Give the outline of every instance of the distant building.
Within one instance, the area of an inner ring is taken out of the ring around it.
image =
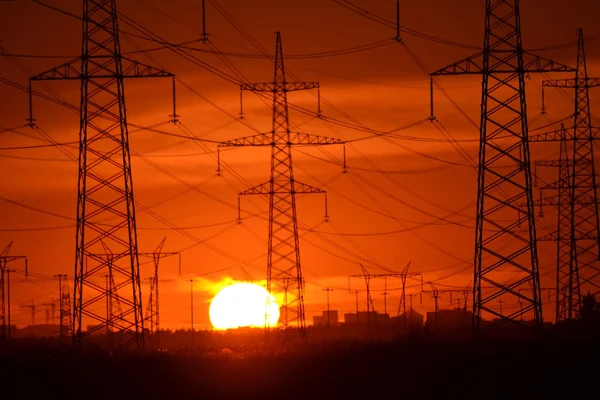
[[[424,316],[420,313],[411,308],[404,313],[392,318],[392,322],[400,327],[412,330],[419,330],[423,328]]]
[[[339,318],[337,310],[332,310],[328,311],[323,311],[321,316],[313,316],[313,326],[318,326],[337,325],[339,324]]]
[[[427,323],[434,331],[449,331],[470,328],[472,325],[473,313],[462,308],[457,308],[450,310],[439,310],[436,312],[427,312]]]
[[[383,314],[373,311],[368,312],[348,313],[344,314],[344,324],[385,324],[390,322],[390,318],[388,314]]]
[[[60,334],[60,324],[40,324],[38,325],[29,325],[22,329],[16,329],[16,326],[11,327],[11,336],[15,338],[38,337],[58,337]]]

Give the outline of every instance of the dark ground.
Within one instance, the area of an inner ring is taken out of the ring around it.
[[[571,399],[600,398],[600,336],[557,337],[532,340],[461,342],[419,337],[384,344],[342,343],[311,345],[310,350],[305,349],[278,355],[224,354],[220,356],[193,356],[182,354],[129,355],[109,356],[75,355],[69,350],[50,349],[42,345],[28,345],[26,350],[0,347],[0,399],[28,399],[39,398],[76,399],[311,399],[439,398],[518,399],[566,398]]]

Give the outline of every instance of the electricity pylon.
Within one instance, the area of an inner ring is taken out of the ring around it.
[[[556,241],[556,292],[555,317],[556,321],[573,318],[576,312],[573,306],[577,303],[579,296],[579,290],[578,279],[572,280],[577,277],[576,265],[573,258],[573,246],[571,224],[571,199],[570,163],[568,153],[567,132],[563,125],[558,133],[560,142],[559,160],[541,160],[535,162],[535,167],[547,167],[558,168],[558,180],[540,187],[540,199],[534,203],[539,207],[539,217],[544,217],[543,206],[557,206],[557,226],[556,230],[538,238],[537,241]],[[543,137],[533,136],[531,142],[539,141]],[[554,192],[553,196],[544,195],[549,191]]]
[[[594,141],[598,140],[597,129],[592,127],[590,113],[589,88],[600,86],[600,78],[588,78],[584,44],[583,31],[578,29],[578,44],[577,67],[575,78],[560,80],[547,80],[542,82],[543,88],[550,87],[575,90],[574,124],[572,130],[559,130],[534,136],[529,141],[544,142],[561,141],[561,158],[558,164],[561,170],[559,181],[560,186],[558,195],[540,199],[540,205],[559,205],[559,227],[564,233],[564,250],[560,252],[557,267],[557,322],[577,318],[581,302],[581,296],[587,292],[596,295],[600,293],[600,228],[598,208],[597,182],[595,172]],[[571,161],[567,153],[571,153]]]
[[[441,294],[450,293],[450,302],[452,306],[452,294],[454,293],[461,294],[464,301],[463,304],[463,309],[465,313],[467,310],[467,306],[470,289],[469,288],[459,289],[439,289],[431,282],[427,282],[430,286],[432,290],[421,290],[421,293],[424,293],[432,295],[434,302],[434,308],[436,315],[437,319],[437,314],[439,310],[438,303],[439,295]]]
[[[124,306],[119,322],[119,329],[127,333],[128,339],[120,343],[117,348],[102,350],[117,351],[134,346],[138,350],[144,349],[142,306],[139,270],[138,249],[128,129],[125,103],[124,78],[174,77],[169,73],[137,62],[123,56],[121,52],[116,4],[116,0],[84,0],[83,5],[83,32],[81,57],[33,77],[32,81],[65,80],[77,80],[81,82],[80,133],[75,271],[74,276],[73,323],[73,344],[78,345],[88,345],[103,348],[88,337],[92,332],[82,330],[84,318],[101,324],[112,325],[114,321],[107,321],[100,305],[107,294]],[[114,291],[107,291],[93,279],[106,274],[108,259],[102,255],[102,241],[114,252],[113,273],[119,277],[119,283]],[[83,267],[88,258],[92,264],[88,270]]]
[[[139,256],[146,257],[151,257],[153,261],[154,273],[150,280],[150,291],[148,299],[148,304],[146,310],[145,321],[150,324],[147,328],[151,334],[157,334],[157,346],[160,346],[160,341],[159,337],[160,333],[160,322],[159,299],[159,264],[161,259],[176,255],[179,256],[179,275],[181,275],[181,252],[162,252],[166,240],[166,236],[158,245],[154,252],[150,253],[139,253]]]
[[[484,43],[482,52],[434,72],[432,76],[479,74],[483,75],[481,110],[474,272],[473,331],[479,331],[483,312],[497,318],[487,326],[494,327],[509,321],[519,324],[523,314],[532,313],[536,326],[540,328],[543,323],[533,199],[525,92],[525,73],[573,71],[568,67],[524,51],[522,45],[519,0],[486,0],[485,31]],[[501,311],[494,306],[500,297],[511,303],[519,300],[524,303],[523,309],[515,312],[509,310]],[[507,281],[505,272],[507,267],[521,271],[516,278]],[[483,284],[496,288],[485,294],[482,289]],[[526,211],[522,212],[519,205],[522,201],[526,203]],[[528,292],[519,292],[518,288],[529,288]],[[524,224],[525,230],[519,229]]]
[[[70,296],[69,289],[67,281],[67,275],[63,274],[60,274],[52,276],[58,279],[59,289],[59,325],[60,323],[59,332],[60,342],[62,343],[65,336],[69,336],[72,323],[71,315],[72,315]]]
[[[304,283],[301,269],[296,202],[296,194],[306,194],[325,193],[324,191],[295,180],[293,172],[292,153],[292,146],[309,146],[343,144],[342,140],[290,131],[287,94],[293,91],[319,89],[319,82],[290,82],[286,80],[280,32],[276,32],[275,68],[273,82],[250,84],[241,84],[240,90],[262,93],[273,93],[272,120],[272,132],[258,134],[253,136],[222,142],[218,147],[271,146],[271,169],[269,181],[244,191],[239,195],[260,195],[269,197],[269,230],[267,272],[267,290],[271,293],[283,293],[285,282],[291,282],[293,289],[288,292],[288,301],[283,304],[281,315],[288,315],[288,319],[284,323],[285,327],[294,325],[304,333],[305,329],[304,294]]]
[[[8,298],[11,289],[6,286],[11,283],[5,281],[5,277],[7,274],[7,265],[12,262],[23,259],[25,262],[25,270],[27,275],[27,260],[26,256],[9,256],[9,253],[12,246],[12,240],[0,254],[0,339],[10,339],[9,329],[10,331],[10,299]]]
[[[363,273],[358,275],[349,275],[348,290],[352,292],[351,283],[352,278],[357,278],[365,281],[366,300],[367,308],[367,323],[370,324],[371,313],[376,313],[371,294],[370,284],[373,279],[382,278],[384,279],[384,302],[387,295],[387,278],[400,278],[402,285],[400,298],[397,311],[397,315],[400,315],[401,310],[403,309],[405,326],[406,326],[406,315],[407,311],[406,306],[406,282],[407,278],[421,277],[421,291],[423,288],[423,278],[421,273],[410,273],[408,272],[411,262],[409,262],[403,270],[402,272],[397,272],[387,269],[385,269],[391,272],[380,274],[371,274],[364,265],[360,264],[361,269]]]

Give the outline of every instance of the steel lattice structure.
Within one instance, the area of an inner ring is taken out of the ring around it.
[[[27,273],[27,260],[26,256],[10,256],[9,253],[12,246],[12,242],[10,242],[0,255],[0,339],[10,339],[10,309],[10,300],[8,297],[10,288],[6,287],[11,283],[7,282],[6,276],[8,275],[7,266],[10,263],[19,260],[25,260],[26,271]]]
[[[540,208],[540,217],[543,217],[543,206],[551,205],[557,207],[557,227],[555,231],[538,238],[538,241],[556,241],[556,300],[555,317],[557,322],[563,319],[571,319],[576,315],[577,311],[575,307],[579,294],[576,265],[573,261],[573,245],[571,223],[571,179],[569,155],[566,129],[562,125],[560,131],[557,132],[560,143],[559,160],[544,160],[535,162],[535,167],[549,167],[558,168],[558,180],[540,187],[540,200],[535,202]],[[533,143],[542,137],[536,136],[531,138]],[[549,191],[555,194],[548,196],[544,194]]]
[[[575,90],[575,102],[573,134],[571,139],[573,144],[572,152],[571,179],[571,233],[574,244],[573,249],[573,262],[577,264],[574,268],[578,275],[580,295],[584,295],[588,291],[595,295],[600,293],[600,251],[599,247],[600,229],[598,210],[597,183],[595,174],[594,151],[594,137],[590,117],[589,88],[600,86],[600,79],[588,79],[583,36],[583,31],[578,29],[578,52],[576,77],[572,79],[549,81],[544,81],[543,85],[547,87],[568,88]],[[580,300],[577,296],[572,307],[579,309]]]
[[[600,86],[600,78],[588,78],[584,43],[583,31],[578,28],[578,43],[577,66],[575,78],[559,80],[547,80],[542,82],[543,88],[549,87],[575,90],[574,124],[572,130],[560,130],[533,136],[530,141],[543,142],[561,141],[561,158],[558,164],[560,170],[559,187],[549,189],[559,189],[559,195],[540,199],[540,205],[557,205],[559,209],[559,228],[564,233],[557,239],[561,248],[558,253],[557,278],[557,305],[556,316],[557,322],[577,318],[581,302],[581,296],[588,292],[595,295],[600,294],[600,226],[598,212],[597,182],[595,173],[594,146],[597,130],[592,127],[590,115],[589,88]]]
[[[59,287],[59,322],[60,326],[59,331],[61,344],[63,341],[63,339],[71,334],[72,320],[71,298],[67,281],[67,275],[61,274],[52,276],[58,279]]]
[[[31,78],[35,81],[60,80],[77,80],[81,82],[80,133],[75,274],[74,275],[73,324],[72,330],[74,344],[87,344],[103,348],[89,337],[107,325],[120,332],[123,339],[115,342],[115,347],[104,350],[117,351],[133,346],[138,349],[144,349],[142,306],[135,212],[124,86],[124,78],[173,77],[170,73],[133,61],[121,55],[116,0],[84,0],[83,5],[83,22],[82,53],[79,58]],[[112,273],[115,283],[114,290],[107,291],[98,278],[107,273],[108,262],[113,262]],[[122,309],[116,314],[104,315],[101,304],[108,296],[113,303],[122,305]],[[97,324],[86,332],[83,328],[84,320]],[[113,257],[102,257],[105,246],[110,249]],[[85,268],[88,258],[91,266]]]
[[[326,193],[320,189],[295,180],[293,172],[292,147],[298,145],[324,145],[343,144],[342,140],[290,131],[287,93],[293,91],[319,89],[319,82],[287,82],[285,73],[281,39],[281,35],[277,32],[276,37],[275,68],[273,82],[240,85],[241,90],[255,92],[259,94],[273,93],[272,104],[272,128],[271,132],[233,140],[221,143],[218,147],[259,146],[271,146],[271,164],[269,181],[240,193],[240,195],[254,195],[269,196],[269,228],[267,274],[267,290],[271,293],[287,293],[287,300],[281,306],[281,315],[287,317],[283,324],[287,327],[294,326],[304,332],[305,328],[304,295],[304,282],[301,268],[296,201],[296,194],[305,194]],[[287,288],[286,282],[290,283],[291,289]]]
[[[156,335],[156,347],[160,347],[160,324],[159,291],[159,265],[161,259],[176,255],[179,256],[179,275],[181,275],[181,252],[163,252],[163,248],[166,240],[164,237],[153,253],[139,253],[139,256],[152,258],[154,270],[153,276],[149,278],[150,282],[150,287],[145,317],[146,327],[149,333]]]
[[[483,51],[435,72],[431,76],[474,74],[482,74],[482,90],[475,249],[474,266],[473,332],[479,331],[484,313],[495,318],[488,326],[492,328],[508,321],[521,324],[522,316],[530,314],[538,327],[543,323],[535,224],[525,92],[525,73],[560,71],[573,71],[568,67],[525,52],[522,45],[519,0],[486,0],[485,31]],[[505,301],[524,304],[523,308],[514,312],[510,310],[502,311],[493,306],[501,298]],[[521,271],[515,279],[507,280],[504,273],[509,268]],[[494,287],[490,292],[483,292],[482,285]],[[523,201],[526,205],[524,213],[519,206]]]
[[[551,167],[558,168],[558,181],[540,187],[540,199],[536,202],[540,208],[540,218],[544,215],[541,207],[551,205],[557,207],[557,226],[555,231],[538,238],[539,241],[556,241],[556,307],[555,314],[556,322],[566,319],[573,319],[577,314],[577,306],[579,295],[579,287],[577,275],[577,263],[574,262],[571,211],[572,194],[571,189],[571,163],[569,159],[569,153],[566,129],[562,125],[559,133],[560,143],[560,155],[558,160],[552,160],[536,161],[536,167]],[[548,190],[556,193],[551,196],[543,196]],[[534,136],[533,141],[538,138]]]

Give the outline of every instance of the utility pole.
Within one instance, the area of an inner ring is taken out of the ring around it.
[[[387,296],[391,295],[390,294],[389,292],[385,291],[382,294],[382,295],[384,299],[384,315],[387,315]]]
[[[489,328],[509,322],[520,324],[520,312],[505,314],[490,306],[491,300],[499,298],[521,298],[524,303],[523,313],[533,313],[536,327],[541,328],[543,323],[535,224],[525,91],[525,75],[531,73],[556,72],[570,72],[574,69],[523,51],[519,0],[486,0],[485,35],[482,52],[436,71],[431,74],[431,85],[434,77],[450,75],[482,74],[482,90],[475,249],[474,268],[473,333],[479,332],[483,312],[498,318]],[[505,277],[499,278],[497,272],[510,265],[524,272],[511,281],[505,281]],[[488,293],[483,293],[481,287],[484,282],[497,288]],[[517,296],[518,288],[530,288],[527,295]],[[523,202],[527,205],[524,212],[518,205]],[[510,238],[512,245],[505,246]],[[525,230],[519,229],[524,224]]]
[[[241,90],[254,92],[263,96],[267,93],[273,94],[272,128],[270,132],[220,143],[218,147],[271,147],[271,168],[269,181],[244,191],[240,195],[256,195],[267,196],[269,200],[269,231],[267,269],[267,292],[283,292],[278,285],[287,277],[294,285],[294,290],[289,293],[291,300],[282,306],[284,315],[288,310],[291,315],[286,324],[294,323],[304,338],[306,333],[303,277],[301,268],[296,201],[296,194],[326,194],[323,190],[298,181],[293,177],[292,146],[315,146],[344,144],[342,140],[290,131],[290,127],[287,96],[289,92],[303,90],[320,90],[318,82],[290,82],[286,80],[281,39],[281,35],[277,31],[276,36],[275,67],[273,82],[252,84],[241,84]],[[217,173],[220,175],[220,164]]]
[[[330,310],[329,293],[334,290],[330,288],[326,288],[322,290],[325,291],[327,295],[327,324],[329,328],[330,326]]]
[[[578,318],[582,294],[588,292],[594,295],[600,294],[600,226],[598,208],[598,185],[595,170],[594,141],[600,139],[597,128],[592,127],[590,110],[589,89],[600,86],[600,78],[588,78],[583,30],[577,29],[578,43],[577,66],[574,79],[548,80],[542,82],[542,89],[549,87],[575,90],[574,112],[574,124],[572,130],[566,130],[562,126],[560,130],[534,136],[529,140],[536,142],[561,142],[560,160],[549,161],[549,166],[559,166],[559,181],[541,188],[558,190],[558,194],[550,197],[540,198],[540,208],[544,205],[558,206],[559,231],[548,236],[548,240],[557,240],[556,322]]]
[[[88,345],[105,351],[116,352],[132,346],[140,351],[144,349],[142,308],[134,195],[125,101],[124,78],[174,77],[173,74],[134,61],[122,55],[119,36],[116,0],[83,0],[82,54],[79,58],[30,78],[30,81],[71,80],[81,82],[79,165],[73,319],[73,345]],[[115,272],[120,283],[116,289],[109,292],[114,304],[124,304],[125,310],[112,321],[104,321],[104,316],[97,309],[98,296],[104,296],[107,292],[94,282],[94,278],[104,275],[108,267],[106,258],[97,256],[104,244],[114,251]],[[83,331],[83,316],[116,328],[127,336],[113,348],[105,348],[88,337],[95,331]],[[29,126],[35,127],[32,110],[30,110]],[[87,270],[84,265],[89,257],[92,265]]]
[[[154,288],[155,283],[154,280],[154,276],[146,278],[150,284],[150,290],[148,298],[148,305],[146,309],[146,313],[145,318],[147,322],[149,322],[150,327],[145,329],[148,329],[151,334],[153,329],[155,320],[154,319],[155,311],[154,307],[155,303],[155,299],[153,298],[155,289]],[[148,345],[148,343],[145,344]]]
[[[106,310],[105,329],[106,335],[108,335],[110,330],[111,311],[112,307],[111,305],[110,290],[111,283],[110,282],[110,276],[109,274],[101,276],[106,279],[105,280],[105,288],[106,294],[105,299],[106,303],[105,306]]]
[[[10,297],[9,293],[10,293],[7,265],[12,262],[20,260],[25,260],[25,272],[27,277],[27,260],[26,256],[8,256],[13,243],[12,240],[0,254],[0,339],[10,339],[9,329],[10,330]]]
[[[191,316],[191,347],[193,348],[195,343],[194,342],[194,335],[195,337],[194,328],[194,296],[193,292],[194,288],[194,284],[195,280],[193,279],[189,279],[190,285]]]
[[[160,319],[159,296],[159,264],[161,259],[173,256],[178,256],[178,274],[181,275],[181,252],[163,252],[163,248],[166,240],[166,236],[158,245],[154,252],[150,253],[139,253],[139,257],[152,257],[154,268],[154,274],[150,281],[150,292],[145,320],[149,323],[149,332],[154,335],[156,335],[156,346],[160,348]]]
[[[413,324],[413,306],[412,301],[414,294],[410,293],[412,294],[409,294],[409,301],[410,311],[409,320],[410,318],[409,324],[409,328],[413,329],[412,328]],[[406,325],[405,323],[405,327],[406,329]]]
[[[359,304],[359,290],[355,290],[351,292],[355,294],[355,300],[356,318],[357,318],[356,322],[358,323]]]
[[[70,295],[68,291],[64,291],[63,284],[64,280],[66,284],[67,274],[58,274],[52,276],[58,279],[59,291],[59,321],[60,325],[59,330],[59,335],[60,341],[62,344],[65,334],[65,328],[67,334],[69,334],[71,323],[71,318]]]
[[[433,290],[434,306],[435,314],[435,318],[436,328],[438,325],[438,321],[439,321],[438,317],[439,311],[438,302],[439,294],[438,290],[434,288]]]
[[[16,272],[16,270],[10,269],[6,269],[5,272],[6,272],[7,294],[7,323],[8,327],[6,335],[7,335],[7,339],[10,340],[11,338],[12,329],[11,322],[11,310],[10,281],[10,273]]]

